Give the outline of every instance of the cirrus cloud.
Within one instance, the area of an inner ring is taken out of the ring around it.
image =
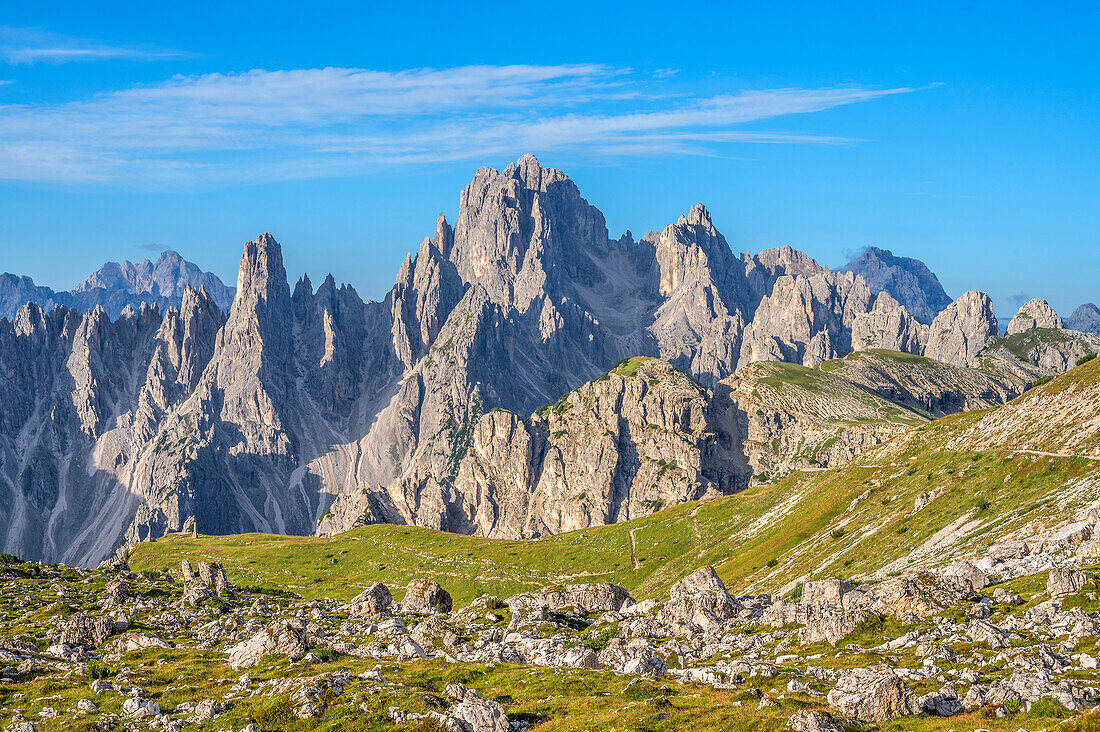
[[[133,59],[148,60],[176,58],[186,55],[173,51],[120,47],[75,38],[35,28],[24,28],[0,26],[0,58],[10,64],[63,63],[78,61],[96,61],[120,59]]]
[[[324,68],[176,76],[156,84],[136,86],[57,104],[0,104],[0,178],[52,182],[189,187],[363,173],[384,166],[433,163],[558,150],[603,156],[712,154],[721,146],[737,143],[838,143],[846,140],[833,136],[737,128],[785,116],[806,114],[914,90],[910,88],[875,89],[859,86],[749,90],[704,96],[670,80],[654,91],[651,79],[634,71],[593,64],[483,66],[389,71],[349,68]]]

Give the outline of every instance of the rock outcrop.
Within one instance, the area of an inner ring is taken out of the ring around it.
[[[953,365],[966,367],[975,365],[980,352],[998,333],[996,318],[993,313],[992,302],[988,295],[976,290],[970,290],[952,303],[936,316],[930,325],[928,339],[923,354],[927,357]]]
[[[912,689],[906,684],[889,667],[853,669],[842,676],[828,695],[829,704],[840,710],[842,714],[864,723],[878,723],[899,717],[919,714],[923,709]]]
[[[1063,329],[1063,321],[1049,304],[1043,299],[1032,299],[1021,307],[1007,326],[1006,335],[1010,336],[1036,328],[1053,329]]]
[[[706,629],[734,617],[741,608],[740,603],[730,595],[722,581],[712,567],[703,567],[673,585],[670,590],[670,598],[662,610],[662,616],[670,621]]]

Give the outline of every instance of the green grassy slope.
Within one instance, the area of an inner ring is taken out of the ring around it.
[[[756,362],[740,370],[729,380],[740,387],[739,391],[749,391],[754,400],[767,407],[807,415],[828,423],[851,424],[890,422],[905,425],[922,424],[928,416],[888,400],[833,374],[822,365],[812,368],[793,363],[773,362]]]
[[[521,590],[582,581],[612,581],[629,589],[638,598],[663,596],[673,582],[700,566],[713,563],[732,589],[743,592],[787,590],[804,579],[835,577],[873,580],[904,569],[903,558],[913,553],[918,564],[942,564],[954,556],[982,551],[996,538],[1039,518],[1045,524],[1069,517],[1077,507],[1100,497],[1100,430],[1086,427],[1073,444],[1075,453],[1036,454],[1030,444],[1016,441],[1046,415],[1059,415],[1055,425],[1100,425],[1100,360],[1093,360],[1031,391],[1005,407],[951,416],[916,428],[834,470],[795,474],[777,484],[752,488],[737,495],[677,506],[638,520],[530,541],[502,541],[392,525],[368,526],[328,539],[255,535],[192,538],[178,535],[134,547],[130,562],[135,570],[178,566],[180,558],[223,560],[233,582],[288,589],[308,597],[349,598],[372,581],[384,581],[398,589],[415,577],[432,577],[445,586],[459,605],[485,592],[505,596]],[[914,498],[937,488],[943,493],[922,511],[913,512]],[[999,438],[980,437],[991,430]]]

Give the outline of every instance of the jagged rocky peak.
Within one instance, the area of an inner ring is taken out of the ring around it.
[[[254,241],[245,244],[239,268],[236,295],[224,327],[219,334],[215,359],[217,382],[220,387],[235,390],[260,375],[263,387],[270,388],[280,384],[287,385],[293,380],[291,364],[293,354],[292,331],[289,320],[291,313],[291,297],[280,246],[271,234],[264,233]]]
[[[1081,332],[1096,334],[1100,334],[1100,310],[1095,303],[1085,303],[1076,308],[1070,316],[1065,321],[1065,327],[1069,329]]]
[[[735,277],[742,270],[724,238],[713,226],[710,213],[702,203],[696,203],[690,210],[660,232],[648,235],[642,240],[653,245],[660,275],[659,288],[660,294],[667,297],[682,287],[691,287]]]
[[[1044,299],[1032,299],[1021,307],[1007,326],[1006,335],[1010,336],[1019,333],[1036,328],[1051,329],[1063,329],[1063,321],[1053,308]]]
[[[951,302],[935,274],[921,261],[913,258],[895,256],[892,252],[872,246],[865,249],[861,255],[844,266],[839,271],[849,271],[861,275],[874,292],[889,292],[919,323],[930,324],[934,317]]]
[[[603,277],[593,258],[609,249],[608,233],[602,213],[582,198],[575,184],[561,171],[542,167],[533,155],[527,154],[501,172],[489,168],[480,168],[462,194],[450,257],[464,281],[478,283],[485,288],[493,302],[525,311],[532,301],[548,291],[569,293],[574,285],[593,285]]]
[[[424,354],[439,333],[447,317],[461,298],[465,287],[455,265],[447,258],[454,244],[454,232],[442,212],[438,217],[434,237],[423,239],[417,256],[407,255],[398,272],[394,286],[389,295],[394,343],[399,359],[409,368]]]
[[[270,311],[288,304],[290,295],[285,268],[283,263],[281,247],[271,234],[265,232],[254,241],[249,241],[245,245],[238,272],[237,293],[230,316],[231,321],[234,317],[260,309]]]
[[[998,333],[998,327],[991,300],[987,294],[976,290],[969,290],[939,313],[931,324],[924,356],[956,366],[971,366],[975,364],[979,353]]]

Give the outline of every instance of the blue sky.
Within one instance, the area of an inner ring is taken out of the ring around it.
[[[243,241],[269,230],[282,242],[292,279],[307,270],[316,282],[330,271],[372,299],[388,290],[401,259],[432,231],[439,210],[453,220],[460,191],[480,165],[501,167],[528,150],[567,172],[607,218],[611,235],[659,229],[702,200],[736,252],[790,243],[833,267],[871,243],[928,262],[953,297],[974,286],[994,296],[999,314],[1010,314],[1024,297],[1045,297],[1064,315],[1082,302],[1100,300],[1100,96],[1097,82],[1100,5],[961,2],[891,3],[572,3],[320,4],[181,3],[8,4],[0,21],[0,270],[32,275],[39,283],[66,290],[107,259],[138,259],[169,246],[232,283]]]

